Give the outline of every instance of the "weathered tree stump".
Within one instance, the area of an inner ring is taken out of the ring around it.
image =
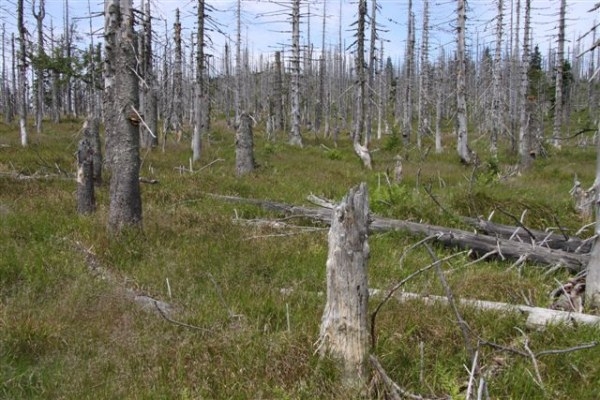
[[[95,212],[95,199],[93,173],[94,160],[93,162],[94,153],[91,145],[87,138],[85,138],[80,141],[77,154],[77,160],[78,164],[77,173],[77,210],[79,214],[89,214]]]
[[[347,386],[359,388],[368,380],[368,351],[369,337],[367,312],[368,298],[367,263],[369,252],[368,240],[369,208],[367,188],[364,182],[357,187],[353,188],[334,210],[328,237],[329,247],[326,269],[327,279],[327,300],[322,318],[319,342],[319,351],[322,356],[329,354],[343,363],[344,382]]]
[[[240,117],[239,126],[236,133],[236,175],[241,176],[251,172],[255,169],[255,166],[253,150],[253,144],[252,121],[249,115],[243,112]]]

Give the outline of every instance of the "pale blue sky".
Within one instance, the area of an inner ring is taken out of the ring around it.
[[[290,4],[289,0],[277,3],[257,0],[242,0],[244,39],[253,54],[269,53],[280,48],[290,40],[289,25],[285,15],[272,15]],[[397,60],[401,58],[405,44],[408,1],[380,0],[381,12],[377,18],[387,32],[381,32],[380,36],[386,40],[384,44],[385,53]],[[496,0],[469,0],[468,5],[468,20],[467,35],[469,48],[474,51],[477,44],[487,44],[493,48],[495,24]],[[430,0],[431,52],[434,56],[442,48],[452,51],[454,45],[453,29],[456,19],[456,0]],[[326,46],[337,46],[341,14],[342,39],[346,46],[353,41],[350,24],[355,19],[357,6],[356,1],[327,0]],[[532,0],[532,14],[535,42],[545,49],[556,39],[559,0]],[[574,40],[593,26],[595,18],[600,20],[598,10],[594,14],[586,12],[594,6],[595,0],[568,0],[568,46],[572,48]],[[182,0],[152,1],[155,17],[167,20],[167,29],[172,30],[175,8],[180,7],[185,31],[184,38],[188,40],[195,21],[195,1]],[[236,1],[222,0],[206,0],[216,11],[211,14],[220,25],[220,29],[234,38],[236,29],[235,18]],[[321,1],[304,1],[303,11],[307,10],[306,4],[310,3],[312,13],[310,39],[317,49],[321,47],[323,5]],[[70,17],[84,17],[88,15],[88,4],[94,14],[103,11],[103,2],[95,0],[69,0]],[[46,0],[47,16],[44,22],[48,32],[52,20],[58,35],[61,29],[64,0]],[[1,18],[8,32],[15,31],[14,0],[0,0]],[[416,37],[418,46],[421,35],[423,0],[413,0],[413,8],[416,18]],[[211,51],[219,57],[225,40],[222,34],[215,32],[211,34],[215,48]],[[26,0],[26,10],[30,33],[35,33],[34,20],[31,15],[31,0]],[[157,39],[163,41],[165,22],[156,20],[154,25],[157,32]],[[77,22],[80,32],[87,34],[89,30],[89,20],[82,19]],[[100,16],[93,20],[93,29],[101,33],[103,22]],[[508,5],[505,18],[505,30],[508,31],[510,20],[510,0],[504,0]],[[308,35],[305,17],[302,28],[303,43],[307,40]],[[583,48],[591,43],[591,34],[584,43]],[[134,5],[139,5],[140,0],[134,0]]]

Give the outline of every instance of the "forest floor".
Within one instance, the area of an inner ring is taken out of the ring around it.
[[[578,214],[569,193],[576,175],[585,188],[595,180],[595,146],[581,147],[572,142],[535,161],[530,171],[515,173],[516,158],[504,149],[496,159],[486,156],[484,138],[473,143],[482,162],[477,166],[461,166],[450,136],[442,154],[435,154],[427,141],[424,150],[404,146],[391,136],[372,143],[373,171],[364,170],[345,136],[336,147],[332,141],[305,132],[305,148],[288,147],[283,134],[268,142],[260,126],[255,128],[256,172],[236,178],[234,133],[218,122],[203,143],[202,159],[189,171],[189,138],[177,143],[169,137],[164,147],[142,151],[141,176],[159,183],[142,183],[143,227],[114,237],[107,232],[108,184],[96,189],[97,211],[88,217],[76,214],[75,153],[82,121],[69,121],[57,125],[47,124],[42,135],[31,134],[31,146],[21,149],[16,125],[0,125],[0,399],[113,399],[117,398],[216,399],[345,399],[357,397],[343,388],[335,362],[314,353],[324,304],[327,225],[304,218],[290,218],[251,204],[227,202],[213,194],[235,196],[309,206],[307,196],[312,194],[338,202],[352,186],[367,181],[372,212],[379,216],[471,230],[460,217],[492,216],[495,223],[514,224],[515,217],[532,229],[560,229],[571,234],[590,222]],[[460,312],[468,326],[469,340],[478,353],[479,376],[485,379],[490,399],[597,399],[600,380],[600,347],[560,353],[542,353],[547,350],[569,349],[598,340],[600,327],[553,325],[541,330],[527,328],[524,315],[478,310],[461,305]],[[427,397],[465,398],[471,367],[460,328],[450,307],[414,301],[386,303],[377,314],[375,354],[392,380],[407,391]],[[449,285],[455,297],[550,307],[552,290],[572,276],[567,270],[492,258],[476,263],[469,253],[433,244]],[[432,263],[419,237],[398,230],[370,235],[369,287],[385,292],[412,273]],[[421,294],[446,295],[433,269],[406,281],[401,290]],[[398,153],[403,157],[403,181],[397,184],[388,181]],[[162,313],[143,299],[158,299],[171,308]],[[382,299],[374,295],[369,303],[372,312]],[[590,227],[580,235],[587,238],[593,233]],[[258,222],[278,220],[279,225]]]

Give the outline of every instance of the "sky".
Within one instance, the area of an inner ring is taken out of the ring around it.
[[[271,53],[290,43],[289,1],[242,0],[242,39],[252,55]],[[342,46],[349,46],[353,41],[352,21],[356,19],[358,2],[343,0],[303,0],[303,14],[301,30],[303,44],[310,38],[317,52],[321,48],[323,15],[326,19],[325,35],[327,48],[338,47],[340,24],[342,28]],[[381,30],[378,35],[383,41],[384,53],[395,61],[401,62],[406,42],[408,0],[379,0],[380,8],[377,20]],[[472,54],[486,45],[494,49],[497,0],[467,0],[467,45]],[[456,23],[456,0],[430,0],[430,53],[434,59],[441,50],[452,51],[455,45],[454,30]],[[151,1],[154,17],[155,40],[159,46],[163,45],[167,36],[171,37],[174,18],[176,8],[180,8],[184,30],[184,40],[188,41],[194,28],[196,1],[184,0]],[[210,36],[213,46],[207,50],[217,57],[221,56],[225,40],[235,40],[236,30],[235,11],[237,2],[225,0],[205,0],[214,10],[209,13],[214,22]],[[534,43],[545,49],[555,44],[557,32],[559,0],[532,0],[532,24]],[[599,11],[587,12],[595,5],[596,0],[567,0],[567,47],[571,49],[576,45],[577,39],[591,28],[600,17]],[[96,0],[69,0],[69,15],[77,19],[78,31],[84,33],[79,44],[82,48],[89,39],[89,14],[98,15],[103,11],[103,2]],[[52,22],[57,34],[61,32],[65,0],[46,0],[47,15],[44,22],[48,36]],[[0,0],[0,22],[4,24],[7,32],[16,32],[15,0]],[[423,0],[413,0],[413,10],[416,20],[416,40],[419,47],[422,30]],[[25,0],[28,28],[32,35],[35,31],[35,21],[31,15],[31,0]],[[96,16],[92,21],[92,29],[98,36],[95,40],[100,40],[103,26],[102,16]],[[504,21],[505,33],[510,29],[510,0],[503,0],[508,4]],[[593,38],[589,34],[582,42],[581,48],[588,48]],[[308,7],[310,7],[310,33],[308,29]],[[134,0],[134,6],[140,4],[140,0]]]

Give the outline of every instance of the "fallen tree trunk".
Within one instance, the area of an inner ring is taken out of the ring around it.
[[[474,227],[479,231],[487,235],[494,235],[505,239],[521,241],[529,243],[534,243],[539,246],[562,250],[567,252],[580,253],[590,253],[593,240],[584,240],[579,238],[551,232],[547,232],[526,228],[500,224],[494,223],[481,218],[462,217],[464,222]]]
[[[526,260],[544,265],[561,266],[575,272],[583,271],[589,260],[589,255],[572,253],[505,239],[478,234],[452,228],[400,220],[371,216],[370,231],[375,232],[381,232],[395,230],[428,236],[435,236],[436,241],[446,246],[471,250],[478,256],[489,255],[493,254],[501,259]],[[311,219],[330,225],[332,216],[332,210],[327,208],[320,208],[296,206],[272,201],[242,198],[234,196],[211,195],[212,197],[234,202],[239,202],[256,205],[270,211]]]
[[[551,324],[564,323],[570,325],[584,324],[589,325],[595,325],[600,324],[600,316],[536,307],[521,305],[516,305],[498,302],[468,299],[459,299],[458,301],[461,305],[484,310],[508,312],[512,313],[519,312],[528,315],[526,325],[531,328],[541,328]],[[403,302],[413,300],[417,300],[422,301],[427,304],[433,304],[437,303],[448,304],[448,299],[442,296],[426,295],[428,296],[407,292],[399,292],[394,296],[398,301]]]

